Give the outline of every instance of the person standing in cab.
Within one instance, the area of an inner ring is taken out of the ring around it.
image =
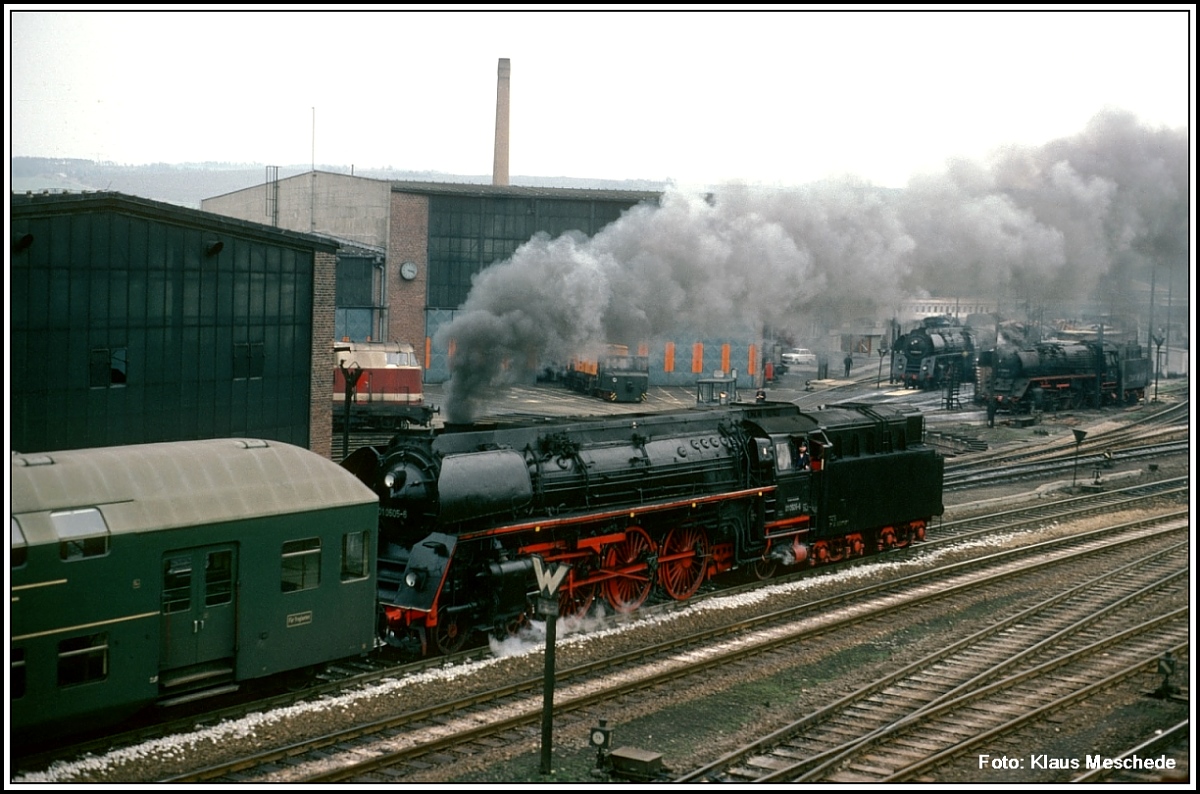
[[[806,471],[810,469],[811,461],[806,442],[802,441],[798,445],[798,450],[796,458],[796,469]]]

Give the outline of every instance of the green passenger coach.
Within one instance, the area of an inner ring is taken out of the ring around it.
[[[55,734],[116,721],[151,703],[177,702],[235,689],[240,682],[372,651],[375,637],[375,562],[378,498],[345,469],[314,453],[281,442],[244,439],[209,440],[12,455],[11,582],[11,722],[14,744],[23,745]]]

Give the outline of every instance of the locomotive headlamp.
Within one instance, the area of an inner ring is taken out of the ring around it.
[[[386,473],[383,479],[383,483],[386,488],[394,490],[404,485],[407,479],[407,472],[402,468],[397,468]]]

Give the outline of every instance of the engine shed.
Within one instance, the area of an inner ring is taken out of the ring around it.
[[[13,195],[11,206],[11,448],[30,452],[246,435],[274,439],[328,454],[331,435],[329,413],[335,241],[123,194],[102,193]]]

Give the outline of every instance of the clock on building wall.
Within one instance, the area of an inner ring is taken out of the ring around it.
[[[412,280],[417,276],[418,268],[416,264],[410,261],[406,261],[401,265],[400,272],[401,276],[406,280]]]

